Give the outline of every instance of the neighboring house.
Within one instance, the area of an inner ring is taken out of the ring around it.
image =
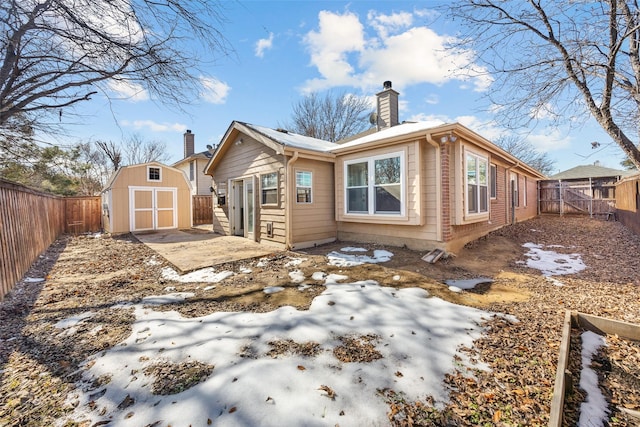
[[[190,130],[186,130],[183,136],[184,152],[184,158],[172,165],[172,166],[185,172],[193,188],[192,195],[211,195],[211,177],[204,174],[204,169],[212,155],[213,150],[209,145],[207,150],[201,152],[195,153],[195,136]]]
[[[583,165],[572,168],[549,177],[540,183],[540,213],[579,214],[588,214],[592,215],[607,214],[613,211],[616,205],[616,183],[625,177],[638,172],[620,170],[604,167],[597,161],[592,165]]]
[[[243,236],[256,241],[276,243],[286,248],[297,249],[338,240],[347,240],[403,246],[418,250],[442,249],[451,252],[459,250],[464,244],[504,225],[537,216],[537,182],[543,175],[461,124],[436,122],[398,123],[398,93],[385,81],[384,90],[378,94],[377,132],[368,131],[342,144],[333,143],[286,132],[235,121],[231,124],[204,171],[213,178],[214,196],[214,231],[222,234]]]
[[[164,229],[190,228],[192,224],[191,205],[192,207],[191,185],[183,171],[157,162],[146,163],[121,167],[113,173],[102,192],[103,214],[103,224],[106,232],[117,233]]]

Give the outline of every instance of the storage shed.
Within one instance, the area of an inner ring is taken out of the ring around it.
[[[191,184],[183,171],[157,162],[146,163],[121,167],[112,175],[102,192],[102,212],[105,231],[113,233],[122,233],[166,229],[188,228],[192,227],[192,209]]]

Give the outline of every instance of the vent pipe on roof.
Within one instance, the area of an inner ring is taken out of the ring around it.
[[[398,99],[399,93],[392,89],[392,81],[385,81],[383,84],[383,91],[376,94],[377,100],[377,129],[379,130],[391,127],[399,124],[398,103]]]

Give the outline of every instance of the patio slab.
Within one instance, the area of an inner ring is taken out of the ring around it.
[[[187,230],[171,230],[139,233],[135,233],[136,238],[163,257],[172,264],[182,273],[226,263],[265,256],[282,250],[277,247],[259,243],[237,236],[225,236],[208,231],[201,228],[194,228]]]

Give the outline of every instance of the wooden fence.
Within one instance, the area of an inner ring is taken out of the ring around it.
[[[39,255],[64,232],[74,232],[97,231],[101,229],[100,205],[100,197],[72,198],[65,198],[42,193],[14,183],[0,179],[0,302],[22,277]]]
[[[636,176],[619,182],[616,186],[616,211],[618,220],[631,230],[636,234],[640,235],[640,177]]]
[[[615,182],[597,180],[569,181],[550,180],[539,182],[539,209],[540,213],[565,214],[586,214],[591,216],[598,215],[604,215],[614,210],[616,202],[615,197]]]
[[[192,211],[193,221],[193,225],[209,224],[213,224],[213,197],[209,195],[203,196],[193,195]]]

